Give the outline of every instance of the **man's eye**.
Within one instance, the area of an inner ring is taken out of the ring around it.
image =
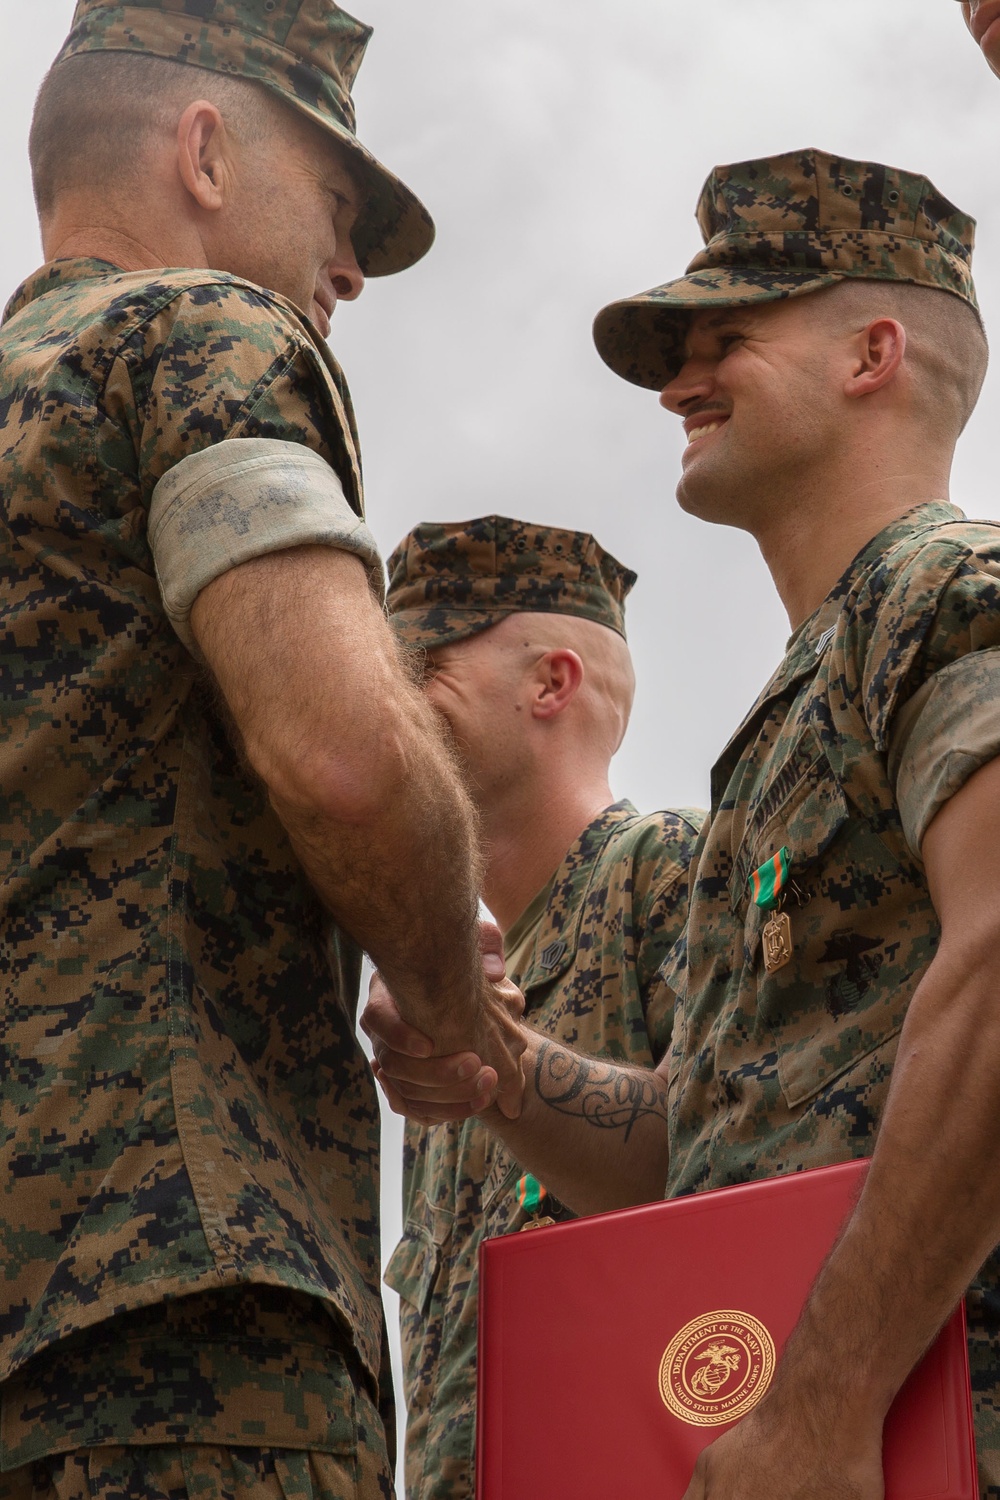
[[[738,333],[719,334],[719,344],[723,351],[728,351],[729,348],[742,341],[742,335]]]

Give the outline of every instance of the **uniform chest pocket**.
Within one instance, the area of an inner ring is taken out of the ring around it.
[[[407,1219],[402,1237],[391,1256],[385,1270],[384,1281],[400,1298],[399,1319],[404,1371],[404,1381],[412,1417],[415,1406],[429,1401],[434,1389],[442,1335],[442,1271],[448,1246],[435,1237],[433,1213],[420,1196],[417,1210],[424,1209],[423,1219]]]
[[[392,1254],[386,1267],[384,1280],[390,1288],[423,1318],[427,1314],[439,1272],[442,1252],[422,1227],[408,1222],[404,1228],[403,1235]]]
[[[752,811],[735,864],[730,890],[732,908],[744,910],[744,976],[755,987],[757,1015],[774,1039],[780,1087],[789,1107],[801,1106],[898,1033],[912,989],[899,969],[899,904],[902,872],[892,852],[847,799],[830,766],[817,735],[808,730],[786,762],[774,772]],[[763,928],[771,918],[751,901],[746,883],[751,873],[784,846],[790,851],[790,873],[800,896],[791,891],[784,905],[791,927],[791,960],[768,974],[763,959]]]

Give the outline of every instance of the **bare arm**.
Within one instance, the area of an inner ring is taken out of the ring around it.
[[[324,903],[391,981],[403,1013],[444,1053],[471,1046],[498,1072],[504,1108],[515,1108],[520,1089],[519,1036],[515,1023],[485,977],[478,950],[477,902],[479,879],[474,816],[431,711],[406,677],[360,560],[328,547],[304,547],[259,558],[228,571],[202,590],[191,613],[192,630],[230,711],[251,767],[260,775],[304,869]]]
[[[526,1168],[535,1174],[558,1199],[579,1214],[596,1213],[662,1198],[667,1172],[666,1078],[659,1071],[624,1066],[603,1058],[586,1057],[524,1025],[526,1088],[521,1116],[512,1121],[476,1097],[478,1058],[463,1056],[422,1059],[416,1055],[422,1038],[402,1021],[385,986],[375,978],[361,1023],[373,1041],[380,1084],[395,1111],[428,1124],[478,1114]]]
[[[996,958],[1000,936],[1000,760],[978,771],[938,814],[925,835],[922,852],[942,935],[938,952],[913,998],[902,1033],[892,1083],[868,1178],[857,1208],[819,1278],[769,1394],[755,1411],[702,1455],[686,1500],[803,1500],[818,1494],[881,1500],[881,1428],[892,1399],[1000,1237],[1000,995]]]

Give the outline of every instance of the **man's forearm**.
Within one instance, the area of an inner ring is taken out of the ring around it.
[[[702,1454],[684,1500],[721,1500],[735,1493],[748,1500],[813,1500],[818,1494],[842,1500],[882,1500],[882,1424],[896,1394],[949,1315],[1000,1233],[1000,1198],[994,1165],[1000,1145],[1000,1073],[995,1062],[998,1039],[991,1023],[982,1030],[984,990],[971,996],[940,951],[912,1002],[901,1040],[890,1096],[862,1196],[816,1282],[762,1403]]]
[[[941,935],[936,955],[916,990],[901,1033],[892,1080],[864,1191],[811,1294],[765,1398],[747,1417],[702,1453],[685,1500],[711,1500],[737,1492],[746,1500],[811,1500],[818,1494],[880,1500],[883,1493],[881,1450],[883,1419],[895,1395],[1000,1237],[1000,1182],[995,1167],[1000,1149],[1000,999],[995,957],[1000,937],[1000,761],[991,762],[973,776],[932,821],[921,850]]]
[[[990,954],[953,953],[943,948],[917,991],[901,1039],[890,1095],[863,1195],[815,1287],[798,1330],[787,1350],[784,1375],[790,1385],[808,1383],[842,1408],[887,1410],[904,1379],[925,1351],[1000,1236],[1000,1188],[994,1167],[1000,1150],[1000,1028],[996,1023],[999,998]]]
[[[478,875],[474,816],[432,714],[399,665],[392,640],[357,559],[325,549],[312,548],[263,558],[226,573],[200,595],[191,618],[200,647],[223,693],[250,762],[262,777],[307,874],[323,902],[389,978],[403,1014],[447,1052],[470,1044],[483,981],[476,943]]]
[[[528,1028],[529,1040],[525,1056],[526,1088],[523,1112],[517,1120],[506,1119],[494,1108],[482,1116],[492,1131],[501,1137],[520,1163],[538,1177],[557,1198],[578,1214],[596,1213],[659,1199],[663,1194],[667,1171],[666,1081],[651,1070],[625,1066],[603,1058],[586,1057]]]
[[[922,853],[942,932],[937,952],[915,993],[901,1034],[892,1081],[866,1184],[857,1208],[822,1273],[786,1355],[790,1375],[816,1380],[819,1362],[843,1370],[844,1401],[886,1407],[1000,1237],[1000,1181],[995,1170],[1000,1148],[1000,982],[996,970],[1000,860],[997,836],[1000,795],[1000,761],[993,761],[976,773],[936,817],[925,835]]]

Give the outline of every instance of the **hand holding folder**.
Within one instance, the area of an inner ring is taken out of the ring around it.
[[[732,1500],[729,1482],[708,1488],[692,1475],[702,1450],[757,1409],[821,1267],[855,1201],[867,1163],[858,1161],[696,1195],[484,1242],[480,1257],[480,1327],[477,1450],[478,1500],[612,1500],[647,1496],[674,1500]],[[883,1461],[886,1500],[978,1500],[964,1314],[960,1306],[898,1394],[884,1426]],[[863,1500],[879,1495],[879,1475],[861,1473]],[[725,1468],[755,1462],[750,1448],[745,1454],[729,1451]]]

